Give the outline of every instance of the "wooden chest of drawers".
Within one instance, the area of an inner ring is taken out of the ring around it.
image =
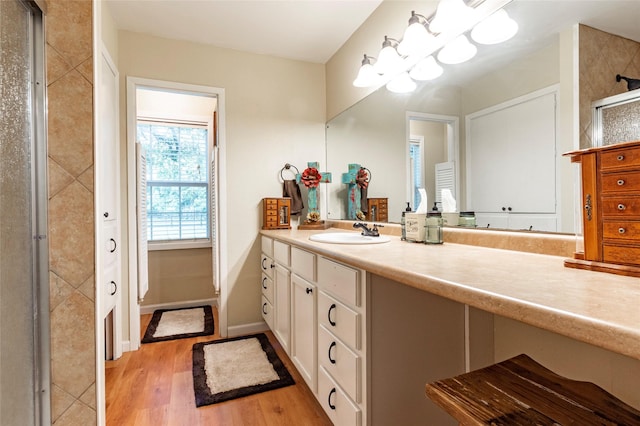
[[[640,141],[637,141],[571,152],[564,155],[571,156],[572,162],[581,164],[582,178],[582,218],[584,237],[584,253],[577,252],[575,258],[566,261],[565,266],[609,272],[625,275],[640,276]]]
[[[290,221],[291,203],[291,198],[265,198],[262,200],[263,204],[263,225],[262,229],[291,229]]]
[[[367,201],[368,212],[367,212],[365,220],[375,222],[388,222],[388,198],[368,198]]]

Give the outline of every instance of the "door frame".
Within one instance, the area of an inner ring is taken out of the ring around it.
[[[408,111],[405,114],[405,135],[406,142],[405,146],[406,172],[406,195],[408,200],[412,200],[413,196],[411,192],[409,153],[412,135],[410,133],[410,123],[412,120],[417,121],[429,121],[442,123],[447,126],[447,146],[448,162],[455,162],[455,186],[458,202],[463,198],[460,195],[460,153],[459,128],[460,118],[455,116]],[[423,148],[422,157],[424,161],[426,155]]]
[[[212,240],[212,254],[214,262],[218,267],[214,271],[214,280],[219,283],[220,291],[218,302],[218,324],[220,335],[225,338],[227,334],[227,255],[220,247],[227,247],[226,182],[225,94],[226,89],[206,86],[128,76],[126,80],[127,91],[126,102],[127,106],[126,110],[127,124],[126,134],[128,206],[127,210],[128,232],[127,238],[128,242],[129,322],[129,351],[137,350],[140,346],[140,307],[138,300],[137,218],[136,211],[136,191],[137,185],[136,172],[136,157],[135,152],[137,109],[136,100],[136,91],[138,87],[155,88],[170,91],[182,92],[197,95],[214,95],[218,98],[217,148],[213,147],[212,158],[217,155],[218,163],[216,181],[216,194],[212,194],[217,200],[216,216],[215,225],[216,238]]]

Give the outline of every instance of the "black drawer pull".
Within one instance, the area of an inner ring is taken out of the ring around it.
[[[263,277],[262,284],[263,289],[267,290],[265,289],[267,289],[266,282],[267,278],[265,277]]]
[[[336,304],[331,304],[330,308],[328,310],[327,317],[329,322],[331,326],[336,326],[336,322],[331,319],[331,314],[332,310],[336,309]]]
[[[110,238],[110,241],[113,245],[111,249],[110,248],[110,253],[114,253],[115,252],[117,248],[117,244],[115,240],[112,238]]]
[[[262,269],[266,271],[265,261],[268,259],[263,257],[262,262]]]
[[[623,204],[621,203],[617,205],[617,209],[620,211],[624,211],[626,208],[627,207]]]
[[[262,311],[264,315],[267,315],[266,306],[268,305],[265,303],[263,303]]]
[[[331,357],[331,352],[333,348],[337,346],[337,344],[334,340],[330,345],[328,349],[328,358],[331,364],[336,364],[336,360],[335,359]]]
[[[328,404],[331,409],[334,410],[336,409],[336,406],[331,403],[331,396],[336,393],[336,388],[331,388],[333,389],[329,392],[328,399]]]
[[[618,230],[619,234],[624,234],[626,232],[625,228],[621,227]]]
[[[626,182],[622,179],[620,179],[617,181],[617,185],[619,186],[623,186],[625,183]]]
[[[113,287],[113,291],[110,294],[110,296],[112,296],[116,294],[117,290],[117,284],[113,281],[109,282],[111,283]]]

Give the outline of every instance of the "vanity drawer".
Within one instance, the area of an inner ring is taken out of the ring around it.
[[[339,338],[347,345],[358,350],[360,349],[361,337],[361,323],[360,314],[352,310],[345,305],[320,290],[318,298],[318,323],[330,331]]]
[[[640,265],[640,247],[627,246],[607,244],[603,244],[603,258],[605,262],[609,262],[619,264],[636,265]]]
[[[318,358],[319,362],[331,375],[334,379],[355,402],[361,402],[360,389],[361,360],[359,356],[352,351],[323,326],[320,326],[318,337]]]
[[[628,221],[604,221],[603,226],[603,239],[626,240],[634,240],[640,242],[640,222]]]
[[[602,217],[608,217],[623,218],[627,219],[636,218],[640,218],[640,196],[604,196],[602,199]]]
[[[261,236],[261,251],[268,256],[273,256],[273,239],[269,238],[270,237]]]
[[[260,264],[262,272],[268,276],[268,277],[273,278],[273,269],[275,265],[272,259],[268,256],[262,253],[261,258],[261,262]]]
[[[606,151],[601,152],[600,155],[601,168],[602,170],[640,167],[640,151],[635,147],[630,148]]]
[[[640,194],[640,172],[621,172],[613,174],[603,174],[601,178],[602,188],[602,193],[613,192],[623,192],[636,191]]]
[[[262,293],[270,302],[273,302],[274,291],[273,280],[263,272],[261,281]]]
[[[310,281],[315,282],[316,280],[316,255],[312,253],[302,250],[296,247],[291,247],[291,268],[294,273]]]
[[[359,407],[352,402],[346,394],[321,365],[318,369],[318,399],[321,405],[329,417],[333,424],[343,426],[359,426],[361,423],[361,411]]]
[[[264,320],[267,324],[270,329],[273,330],[273,305],[269,302],[263,294],[262,297],[262,303],[261,308],[262,316]]]
[[[318,284],[325,290],[346,303],[355,306],[360,306],[361,302],[360,285],[360,271],[343,265],[320,256],[318,263]]]
[[[284,266],[289,267],[290,265],[290,245],[276,240],[274,240],[273,247],[273,255],[276,262]]]

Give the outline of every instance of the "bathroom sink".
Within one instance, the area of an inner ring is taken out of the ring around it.
[[[361,235],[360,233],[346,232],[336,232],[334,233],[320,233],[312,235],[308,238],[312,241],[325,243],[344,244],[376,244],[389,242],[390,238],[387,236],[381,235],[377,237],[367,236]]]

